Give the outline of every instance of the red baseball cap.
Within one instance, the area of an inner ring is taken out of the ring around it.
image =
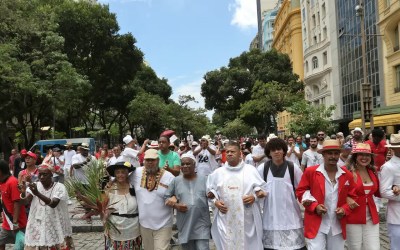
[[[27,156],[29,156],[36,160],[37,160],[37,155],[34,153],[30,151],[28,151],[27,154]]]
[[[22,149],[20,153],[22,154],[20,155],[26,155],[27,154],[27,150],[26,149]]]

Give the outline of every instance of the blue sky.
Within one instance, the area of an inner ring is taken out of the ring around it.
[[[108,4],[111,12],[116,13],[121,33],[131,32],[137,40],[137,45],[145,55],[145,59],[159,76],[167,78],[173,89],[173,99],[177,100],[178,95],[189,94],[195,97],[200,103],[191,105],[204,107],[204,101],[200,94],[200,87],[203,80],[202,78],[206,72],[227,65],[229,58],[238,56],[244,51],[248,50],[250,43],[257,31],[256,0],[99,0],[100,3]]]

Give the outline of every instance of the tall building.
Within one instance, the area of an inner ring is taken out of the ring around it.
[[[360,97],[360,89],[363,82],[362,44],[360,22],[361,18],[356,15],[355,7],[359,4],[359,0],[336,0],[337,20],[339,60],[338,64],[340,71],[340,75],[342,102],[342,108],[343,120],[340,124],[340,128],[346,132],[348,122],[352,121],[354,115],[359,114],[361,108]],[[365,19],[366,45],[366,55],[368,80],[371,85],[373,92],[373,107],[375,108],[382,105],[379,66],[378,38],[377,35],[377,19],[378,13],[376,4],[383,1],[368,0],[364,0],[363,10]],[[348,125],[354,127],[354,123]]]
[[[262,30],[262,47],[263,51],[267,51],[271,49],[272,47],[273,36],[274,24],[275,18],[278,12],[278,8],[274,8],[274,9],[266,11],[263,13]]]
[[[327,0],[301,0],[302,29],[303,33],[304,72],[305,94],[305,99],[315,105],[337,105],[333,115],[332,120],[338,120],[342,118],[341,92],[340,91],[339,69],[336,65],[338,61],[338,46],[336,22],[336,10],[335,1]]]
[[[377,38],[382,40],[381,45],[382,51],[380,59],[382,66],[381,68],[383,73],[384,91],[381,92],[384,105],[376,108],[374,114],[374,123],[375,127],[385,127],[388,134],[397,133],[400,129],[400,51],[399,47],[400,43],[400,37],[399,33],[400,25],[400,1],[394,0],[387,0],[383,1],[378,1],[378,33],[383,36]],[[358,119],[350,124],[356,126],[360,119]]]
[[[284,0],[281,5],[276,16],[274,24],[273,40],[272,47],[278,51],[284,53],[288,55],[292,62],[293,68],[294,73],[298,74],[301,80],[304,80],[303,60],[302,37],[301,19],[300,8],[300,0]]]
[[[300,0],[284,0],[282,1],[275,19],[273,37],[272,47],[278,51],[287,54],[292,62],[293,72],[300,76],[300,81],[304,79],[303,60],[302,33],[300,5]],[[285,111],[278,114],[277,118],[278,130],[278,135],[282,136],[289,133],[289,132],[286,126],[290,120],[290,114]]]

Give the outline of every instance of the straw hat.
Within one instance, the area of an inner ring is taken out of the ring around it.
[[[323,153],[321,152],[333,150],[340,151],[341,149],[340,142],[338,140],[334,140],[328,139],[330,140],[324,140],[322,149],[320,149],[319,148],[318,153]]]
[[[151,145],[150,143],[149,148],[158,148],[159,146],[158,141],[153,140],[152,142],[151,140]]]
[[[400,134],[393,134],[390,136],[390,140],[389,144],[385,145],[386,147],[393,148],[400,148]]]
[[[352,154],[362,153],[365,154],[369,154],[373,155],[372,151],[371,153],[371,148],[369,144],[363,143],[357,143],[356,147],[354,149],[353,147]]]

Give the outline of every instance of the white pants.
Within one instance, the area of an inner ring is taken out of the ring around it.
[[[366,224],[346,224],[347,238],[347,243],[348,249],[355,250],[380,250],[380,246],[379,223],[374,225],[371,220],[368,220]]]
[[[148,250],[165,250],[169,249],[169,246],[172,235],[172,227],[162,228],[158,230],[154,230],[146,228],[140,226],[140,231],[142,239],[143,249]]]
[[[317,236],[313,239],[310,239],[306,238],[306,245],[308,250],[344,250],[345,241],[344,241],[342,233],[338,234],[334,236],[332,234],[332,230],[327,234],[323,234],[325,233],[318,232]]]
[[[387,225],[389,238],[390,240],[390,249],[393,250],[400,250],[400,225],[398,224],[390,224],[388,223]]]

